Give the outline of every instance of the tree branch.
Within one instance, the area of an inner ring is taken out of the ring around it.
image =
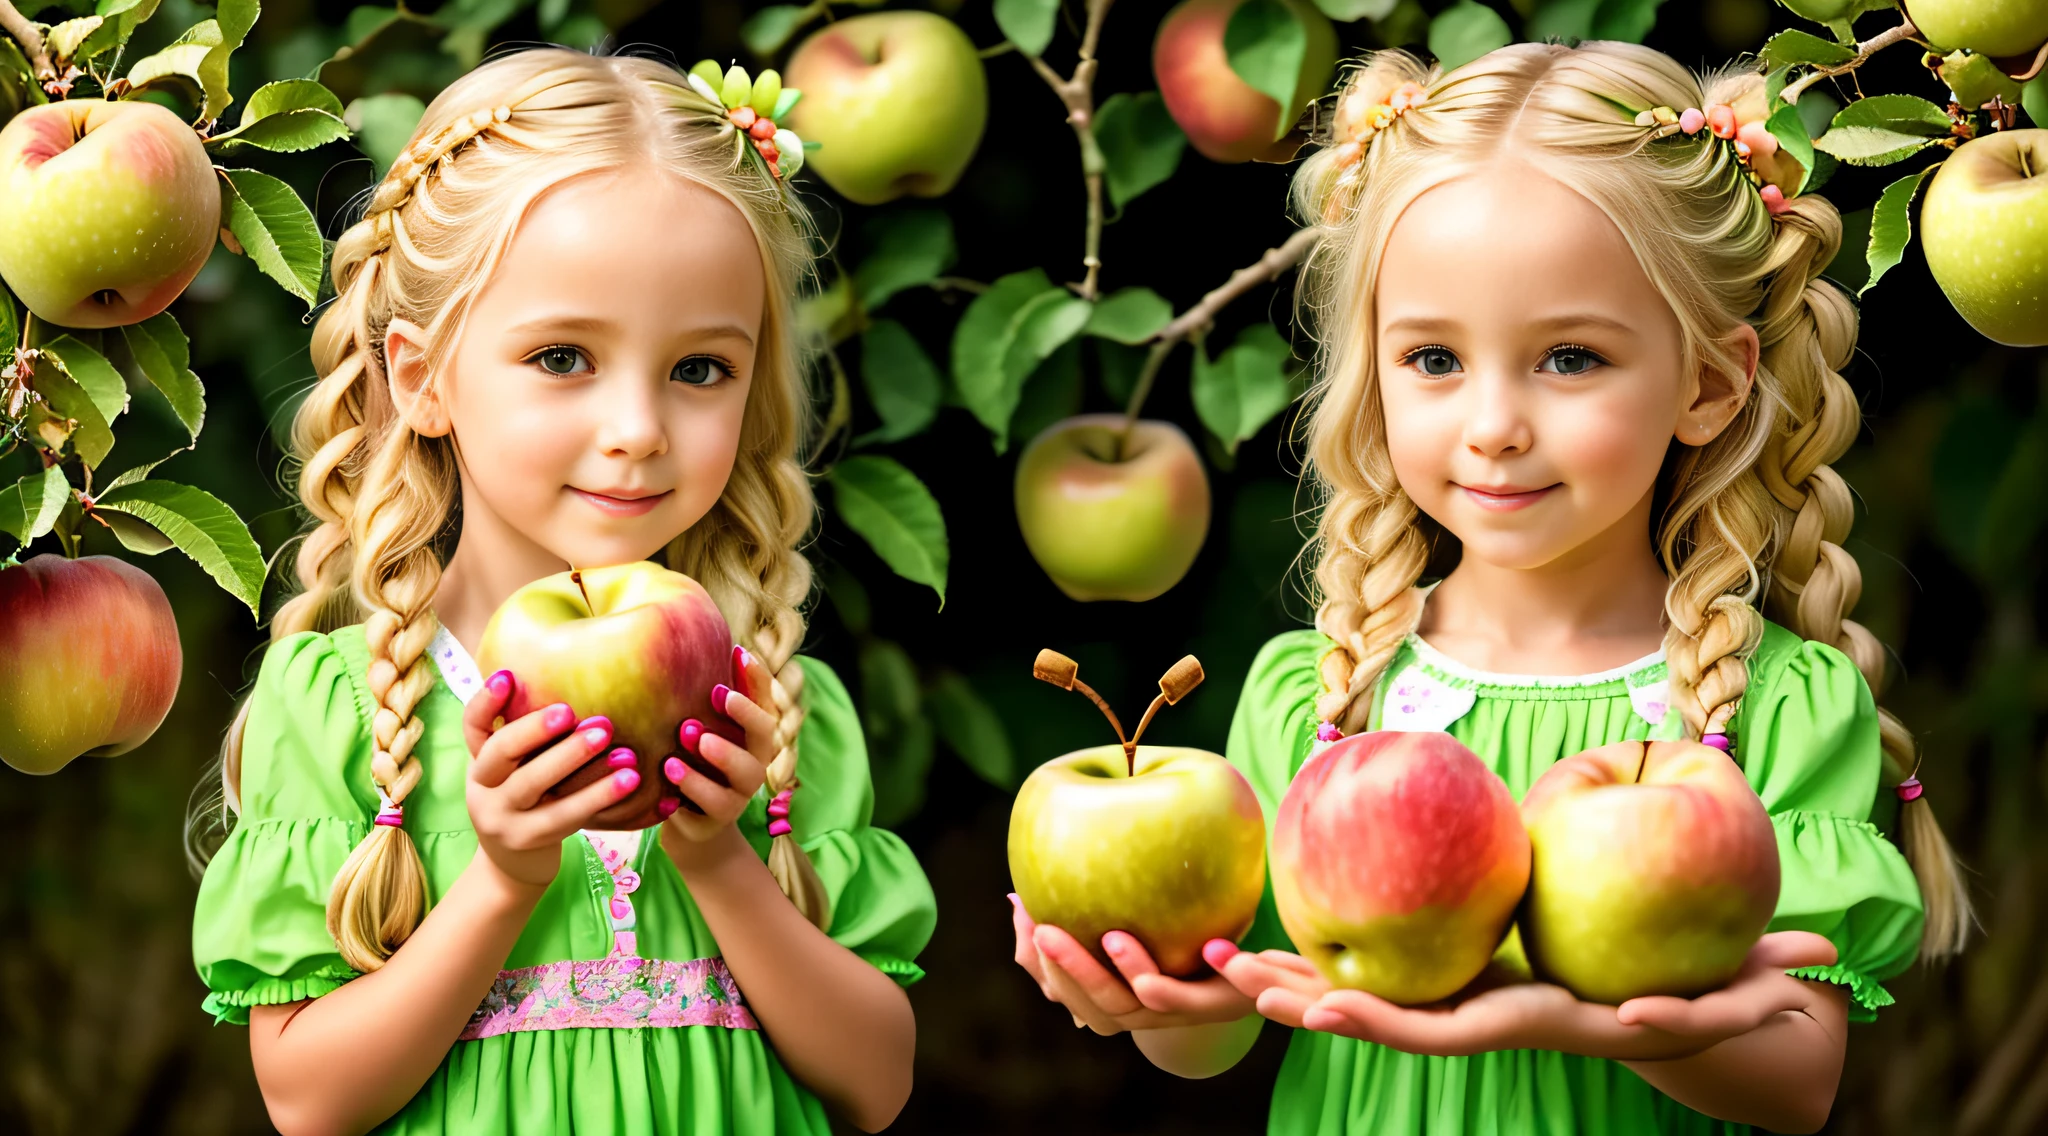
[[[1026,55],[1033,68],[1067,107],[1067,121],[1074,129],[1081,152],[1083,177],[1088,199],[1088,211],[1084,242],[1084,279],[1077,289],[1081,298],[1092,301],[1099,295],[1100,239],[1103,222],[1102,194],[1106,165],[1092,128],[1094,109],[1092,86],[1098,65],[1095,56],[1101,29],[1113,0],[1088,0],[1088,18],[1073,76],[1064,79],[1037,55]]]
[[[57,78],[56,73],[49,57],[44,39],[37,27],[22,14],[10,0],[0,0],[0,27],[20,43],[38,82],[45,82]]]
[[[1854,71],[1878,51],[1903,41],[1916,38],[1920,33],[1909,17],[1902,12],[1900,24],[1887,29],[1871,39],[1857,44],[1855,57],[1845,63],[1831,67],[1820,67],[1786,86],[1779,96],[1788,104],[1796,103],[1799,96],[1809,87],[1823,79],[1835,77]]]

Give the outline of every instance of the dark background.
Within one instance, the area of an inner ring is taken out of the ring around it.
[[[2047,826],[2042,711],[2048,704],[2048,653],[2041,645],[2039,527],[2048,506],[2048,419],[2040,400],[2048,355],[1990,345],[1953,314],[1914,249],[1864,303],[1861,351],[1848,377],[1863,401],[1867,429],[1840,468],[1861,499],[1852,550],[1866,584],[1856,615],[1898,653],[1887,700],[1922,738],[1929,798],[1968,865],[1985,932],[1959,961],[1889,982],[1900,1003],[1854,1031],[1831,1133],[2022,1133],[2048,1130]],[[150,743],[115,761],[82,760],[53,777],[0,776],[0,1130],[42,1133],[201,1133],[269,1130],[240,1027],[211,1027],[189,952],[194,881],[180,850],[186,797],[215,767],[215,747],[268,634],[188,562],[172,554],[149,561],[179,612],[187,665],[176,708]],[[1221,749],[1240,683],[1260,642],[1313,616],[1292,566],[1305,532],[1287,415],[1241,446],[1234,469],[1210,468],[1216,504],[1208,542],[1189,577],[1150,604],[1072,603],[1054,588],[1024,550],[1009,499],[1014,463],[962,409],[946,409],[935,429],[889,450],[931,485],[945,513],[954,556],[947,602],[892,575],[856,536],[828,522],[811,552],[835,588],[815,606],[809,648],[860,689],[860,645],[834,600],[860,586],[872,610],[872,631],[904,645],[922,672],[962,672],[1002,716],[1021,773],[1038,761],[1109,738],[1093,708],[1028,678],[1034,652],[1056,646],[1120,709],[1142,707],[1158,672],[1190,650],[1206,664],[1208,685],[1157,723],[1156,740]],[[1207,1082],[1182,1081],[1152,1069],[1127,1042],[1078,1031],[1011,962],[1004,844],[1009,796],[942,747],[930,769],[877,769],[923,791],[897,829],[917,852],[939,896],[940,929],[920,961],[930,976],[911,990],[919,1021],[917,1089],[893,1132],[1241,1133],[1261,1131],[1286,1033],[1274,1027],[1239,1068]],[[269,553],[298,529],[277,443],[312,376],[301,309],[240,259],[220,252],[174,311],[193,338],[194,365],[209,385],[209,417],[200,447],[159,471],[229,500]],[[1079,275],[1082,201],[1073,137],[1047,88],[1015,54],[988,59],[991,113],[985,142],[947,208],[960,238],[958,275],[984,281],[1037,263],[1059,281]],[[1189,150],[1175,179],[1134,202],[1104,234],[1105,288],[1147,284],[1183,308],[1286,236],[1287,166],[1216,166]],[[1718,64],[1794,20],[1760,0],[1671,1],[1648,41],[1691,64]],[[751,4],[673,0],[643,11],[603,6],[619,45],[654,44],[687,64],[704,55],[747,58],[736,33]],[[318,61],[337,43],[347,3],[273,2],[235,62],[237,94]],[[266,162],[312,201],[329,238],[372,171],[343,144]],[[1120,0],[1106,27],[1097,97],[1152,88],[1148,51],[1164,0]],[[958,296],[922,291],[892,306],[943,366]],[[353,79],[356,95],[407,86],[429,95],[452,74],[428,50]],[[1291,280],[1245,297],[1220,320],[1218,345],[1257,319],[1291,326]],[[1195,429],[1184,350],[1169,363],[1146,413]],[[1869,87],[1939,96],[1906,49],[1867,68]],[[1847,211],[1866,207],[1898,170],[1844,172],[1825,191]],[[978,45],[1001,41],[985,3],[950,10]],[[169,450],[132,424],[120,436],[129,457]],[[494,43],[538,39],[530,12],[501,26]],[[1055,391],[1027,393],[1027,414],[1070,411]],[[1074,37],[1062,30],[1047,59],[1068,68]],[[1115,407],[1090,372],[1087,409]],[[821,215],[836,229],[834,198],[813,180]]]

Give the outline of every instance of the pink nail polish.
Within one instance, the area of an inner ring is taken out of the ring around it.
[[[711,693],[711,700],[713,708],[717,713],[726,714],[727,700],[731,692],[730,688],[721,682],[714,686]]]
[[[751,657],[744,647],[736,644],[733,650],[733,664],[736,673],[742,673],[751,661]]]
[[[1102,940],[1105,950],[1113,956],[1121,956],[1126,953],[1127,948],[1124,939],[1120,936],[1115,936],[1106,933]]]
[[[1014,909],[1021,909],[1021,898],[1014,892],[1008,893],[1007,897]]]
[[[1204,960],[1213,968],[1220,971],[1234,957],[1240,952],[1239,947],[1227,940],[1219,938],[1209,940],[1204,946],[1202,952]]]
[[[493,696],[504,696],[510,689],[512,682],[512,673],[508,670],[499,670],[490,676],[486,681],[485,685]]]
[[[631,749],[622,747],[613,750],[607,757],[607,766],[613,769],[637,768],[637,756]]]
[[[558,703],[549,707],[544,713],[543,724],[549,731],[558,731],[568,728],[575,719],[573,711],[567,704]]]
[[[677,757],[671,756],[666,759],[663,766],[664,774],[671,783],[678,784],[682,782],[688,771],[688,766]]]
[[[676,811],[680,804],[679,800],[672,798],[663,798],[656,803],[656,812],[659,819],[665,820]]]
[[[704,731],[702,723],[695,719],[688,719],[683,722],[679,731],[679,740],[684,749],[693,754],[699,753],[699,747]]]
[[[612,776],[613,783],[618,794],[622,796],[632,793],[640,785],[640,776],[636,769],[619,769]]]

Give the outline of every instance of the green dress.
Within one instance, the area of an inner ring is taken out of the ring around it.
[[[561,871],[540,900],[484,1003],[421,1090],[377,1131],[399,1133],[826,1134],[831,1128],[819,1099],[791,1078],[753,1020],[684,881],[651,834],[580,833],[564,842]],[[369,770],[371,710],[364,631],[359,624],[333,632],[295,634],[269,647],[253,692],[243,748],[240,820],[204,874],[194,919],[194,955],[215,1021],[247,1024],[250,1006],[318,998],[354,978],[325,927],[325,900],[335,873],[371,825],[378,803]],[[935,897],[914,856],[897,836],[869,825],[872,795],[863,736],[844,686],[824,663],[802,657],[808,713],[800,734],[802,787],[793,798],[790,821],[832,900],[831,937],[906,986],[923,975],[914,961],[935,928]],[[461,725],[463,702],[481,684],[474,663],[444,629],[431,648],[443,678],[420,703],[422,780],[405,803],[405,824],[426,866],[432,898],[442,896],[470,862],[477,845],[463,798],[469,755]],[[765,790],[736,822],[764,859],[768,846]]]
[[[1851,1020],[1867,1021],[1892,998],[1878,983],[1913,963],[1924,916],[1915,878],[1901,854],[1870,820],[1881,782],[1878,722],[1873,697],[1853,663],[1840,652],[1770,624],[1749,664],[1750,686],[1731,730],[1736,755],[1772,817],[1781,856],[1782,886],[1771,930],[1806,930],[1826,935],[1840,951],[1837,965],[1790,972],[1847,987]],[[1525,1049],[1449,1058],[1415,1055],[1328,1033],[1296,1029],[1275,1087],[1268,1126],[1272,1136],[1404,1136],[1575,1136],[1743,1133],[1748,1127],[1711,1119],[1670,1099],[1617,1061]],[[1655,655],[1602,674],[1574,677],[1495,675],[1464,667],[1411,635],[1388,666],[1369,722],[1374,729],[1444,730],[1475,751],[1520,798],[1545,769],[1562,758],[1615,741],[1678,737],[1681,722],[1666,704],[1665,664]],[[1317,662],[1333,643],[1317,631],[1296,631],[1270,640],[1253,665],[1231,728],[1227,757],[1248,777],[1271,823],[1296,771],[1314,746]],[[1244,949],[1295,949],[1276,915],[1270,883]]]

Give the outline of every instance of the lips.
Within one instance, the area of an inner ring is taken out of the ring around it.
[[[615,490],[610,493],[585,490],[571,486],[570,490],[582,500],[607,514],[617,516],[636,516],[649,512],[668,496],[670,491],[651,493],[633,490]]]
[[[1462,484],[1458,486],[1473,502],[1486,509],[1496,511],[1509,511],[1522,508],[1537,502],[1560,486],[1556,484],[1537,488],[1527,488],[1509,485],[1487,486],[1471,486]]]

